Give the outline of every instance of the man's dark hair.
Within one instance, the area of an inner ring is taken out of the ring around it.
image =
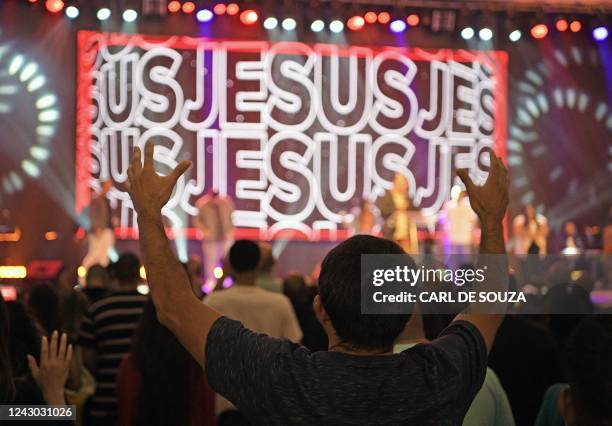
[[[390,347],[403,330],[410,316],[409,314],[387,314],[383,315],[361,314],[361,254],[376,254],[405,255],[407,262],[414,265],[412,259],[394,242],[384,239],[366,235],[358,235],[350,238],[337,246],[329,252],[323,261],[318,283],[321,301],[338,336],[343,343],[362,349],[380,349]]]
[[[106,268],[98,264],[94,264],[87,270],[86,279],[87,286],[92,286],[96,283],[100,283],[103,286],[108,286],[110,279],[108,271]]]
[[[260,250],[258,244],[249,240],[238,240],[231,246],[229,253],[229,261],[232,268],[235,272],[242,273],[255,271],[259,263],[260,257]]]
[[[574,330],[568,341],[566,352],[566,368],[577,418],[577,423],[581,425],[612,425],[612,407],[610,403],[612,396],[612,347],[612,315],[599,315],[587,317]]]
[[[138,257],[132,253],[124,253],[119,258],[112,266],[113,273],[120,285],[133,284],[140,279],[140,262]]]

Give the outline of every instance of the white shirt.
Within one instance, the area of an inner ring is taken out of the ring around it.
[[[473,242],[473,232],[477,217],[471,207],[467,198],[457,202],[449,202],[447,205],[446,212],[448,223],[448,233],[450,244],[467,245],[471,245]]]
[[[239,321],[247,328],[253,331],[278,338],[285,338],[297,343],[301,341],[303,335],[293,308],[290,301],[285,295],[271,292],[255,286],[242,286],[234,285],[228,289],[214,292],[205,297],[204,303],[231,319]],[[234,409],[234,405],[217,394],[215,404],[215,411],[217,415],[229,409]]]

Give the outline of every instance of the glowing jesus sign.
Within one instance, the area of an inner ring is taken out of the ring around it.
[[[79,36],[79,65],[77,135],[77,212],[87,206],[91,189],[108,177],[118,184],[125,181],[129,156],[134,145],[143,146],[150,138],[159,142],[155,157],[161,171],[174,166],[181,160],[189,157],[194,164],[163,211],[171,226],[188,228],[198,198],[212,188],[233,197],[236,208],[232,220],[243,236],[266,239],[282,236],[314,240],[341,237],[342,211],[348,211],[364,198],[374,199],[390,186],[394,173],[402,173],[408,180],[412,202],[426,215],[434,215],[447,199],[456,167],[470,167],[475,177],[486,174],[485,151],[492,146],[504,156],[505,138],[506,71],[507,55],[503,52],[436,51],[383,47],[343,47],[325,44],[309,45],[293,42],[224,41],[182,37],[159,37],[81,32]],[[120,212],[121,230],[132,229],[136,224],[129,196],[115,189],[109,196]]]

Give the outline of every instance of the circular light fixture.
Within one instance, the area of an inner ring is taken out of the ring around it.
[[[209,22],[213,19],[214,15],[212,11],[208,9],[200,9],[196,14],[196,19],[200,22],[204,23]]]
[[[226,9],[226,13],[231,16],[237,15],[240,9],[239,6],[235,3],[231,3],[227,5]]]
[[[63,10],[64,6],[64,4],[63,0],[46,0],[45,5],[46,9],[50,12],[53,13],[57,13]]]
[[[545,38],[548,34],[548,27],[544,24],[540,23],[533,26],[530,31],[531,34],[534,39],[541,39]]]
[[[521,39],[522,35],[521,31],[517,29],[517,30],[512,31],[508,36],[510,41],[515,42],[516,42]]]
[[[368,23],[372,24],[377,22],[378,17],[376,13],[372,11],[370,11],[364,14],[364,20]]]
[[[247,25],[251,25],[257,22],[259,18],[257,12],[251,9],[250,9],[243,11],[240,15],[240,19],[243,24]]]
[[[563,19],[558,19],[555,23],[555,25],[556,29],[560,32],[564,32],[568,30],[569,26],[567,20]]]
[[[390,14],[387,12],[382,12],[378,14],[377,19],[380,24],[386,24],[390,22],[391,18]]]
[[[96,16],[98,20],[103,21],[107,20],[111,15],[111,10],[108,8],[102,8],[98,10]]]
[[[491,29],[487,27],[486,27],[479,30],[479,38],[484,41],[488,41],[492,39],[493,35],[493,33]]]
[[[218,15],[222,15],[226,13],[226,5],[222,3],[217,3],[213,8],[214,13]]]
[[[170,13],[174,13],[178,12],[181,8],[181,6],[180,2],[176,0],[173,0],[169,2],[167,6],[168,10]]]
[[[410,14],[406,19],[407,24],[411,26],[416,26],[420,23],[420,19],[418,15],[414,14]]]
[[[358,16],[352,16],[347,22],[347,26],[350,30],[354,31],[358,31],[362,29],[364,27],[365,23],[365,19],[361,16],[356,15]]]
[[[580,21],[576,20],[572,21],[569,26],[571,32],[578,32],[582,29],[582,25]]]
[[[68,6],[65,11],[66,16],[71,19],[76,19],[79,15],[79,10],[77,7],[73,6]]]
[[[196,8],[195,3],[191,2],[192,1],[188,1],[182,4],[182,11],[187,14],[193,13],[194,12]]]
[[[133,22],[137,19],[138,15],[138,14],[135,10],[131,9],[127,9],[123,12],[122,17],[123,21],[128,22]]]
[[[281,25],[283,29],[287,31],[291,31],[295,29],[297,25],[295,19],[291,18],[286,18],[282,21]]]
[[[268,30],[271,30],[276,28],[278,24],[278,20],[274,17],[269,17],[265,19],[263,23],[263,27]]]
[[[330,31],[334,33],[338,33],[342,32],[344,28],[344,24],[339,20],[334,20],[330,22],[329,27]]]
[[[593,29],[592,33],[593,37],[596,41],[603,41],[607,39],[609,33],[607,28],[603,26],[598,26]]]
[[[318,19],[312,22],[310,27],[311,31],[315,32],[319,32],[323,30],[325,28],[325,24],[322,20]]]
[[[474,37],[475,33],[474,29],[471,27],[466,27],[461,30],[460,34],[463,39],[466,40],[472,39]]]
[[[399,19],[397,20],[392,21],[389,27],[391,31],[395,33],[399,33],[405,31],[407,27],[407,25],[404,20]]]

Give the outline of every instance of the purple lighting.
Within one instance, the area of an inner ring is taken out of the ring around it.
[[[390,26],[390,30],[395,33],[399,33],[405,31],[407,27],[407,24],[402,20],[398,19],[391,22]]]
[[[593,38],[597,41],[604,41],[608,36],[608,30],[606,27],[602,26],[597,26],[599,27],[594,28],[592,32]]]
[[[213,12],[207,9],[202,9],[197,12],[196,17],[199,22],[208,22],[212,20],[214,16]]]

